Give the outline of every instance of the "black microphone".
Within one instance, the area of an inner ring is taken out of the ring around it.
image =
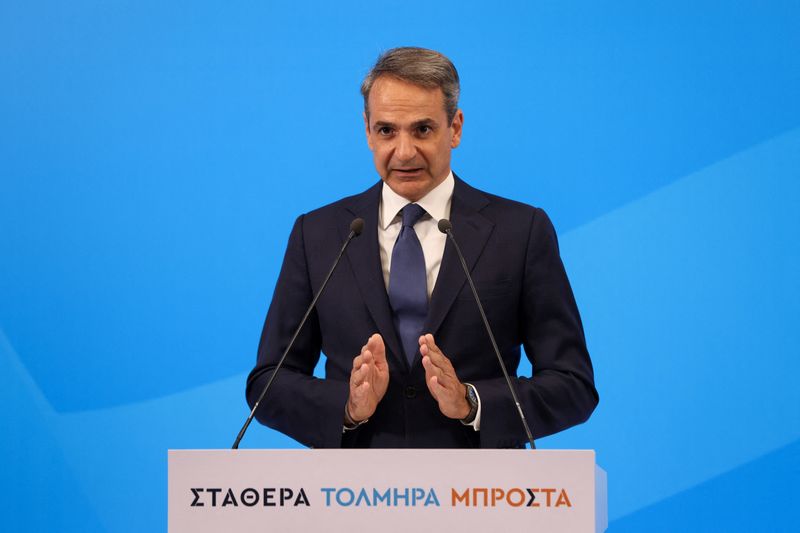
[[[313,299],[293,335],[260,395],[254,405],[246,421],[237,436],[233,444],[232,449],[238,449],[240,442],[254,417],[257,409],[269,390],[277,373],[283,364],[298,335],[321,295],[351,240],[362,233],[364,226],[364,220],[361,218],[355,218],[350,225],[350,231],[327,275]]]
[[[518,398],[496,342],[479,297],[465,260],[452,232],[452,225],[450,221],[446,219],[439,219],[438,226],[439,231],[447,235],[454,246],[473,294],[475,300],[498,361],[516,406],[521,421],[532,449],[536,448],[532,435]]]

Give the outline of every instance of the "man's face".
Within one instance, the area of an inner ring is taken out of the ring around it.
[[[383,75],[375,81],[368,97],[369,118],[365,117],[365,122],[368,146],[373,153],[375,167],[383,180],[394,192],[413,202],[422,198],[446,178],[450,170],[451,150],[459,145],[463,122],[463,113],[458,111],[451,124],[447,123],[443,94],[440,88],[426,88]]]

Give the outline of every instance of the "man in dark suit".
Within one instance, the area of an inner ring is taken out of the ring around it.
[[[515,374],[523,346],[533,368],[533,376],[512,378],[535,438],[551,434],[587,420],[598,400],[579,315],[560,257],[554,228],[542,210],[473,189],[450,170],[450,152],[460,144],[464,115],[458,107],[459,83],[456,69],[446,57],[431,50],[399,47],[382,54],[362,85],[366,137],[381,181],[366,191],[298,217],[294,226],[260,342],[257,363],[247,380],[247,402],[254,403],[348,233],[350,221],[360,216],[365,222],[364,231],[351,244],[256,415],[261,422],[313,447],[524,447],[526,436],[453,246],[436,228],[437,220],[448,217],[465,257],[506,365]],[[321,351],[327,355],[325,380],[312,377]]]

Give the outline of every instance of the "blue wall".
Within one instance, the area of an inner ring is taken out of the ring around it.
[[[0,510],[8,531],[139,532],[166,529],[166,449],[228,447],[246,413],[243,391],[292,220],[297,214],[367,187],[377,179],[363,137],[359,80],[381,50],[406,43],[439,49],[451,57],[461,72],[465,131],[453,168],[475,186],[546,208],[559,230],[562,252],[584,319],[602,403],[588,424],[541,441],[541,447],[594,448],[609,474],[611,531],[791,531],[800,469],[800,388],[793,383],[799,370],[800,262],[800,5],[797,1],[749,2],[508,2],[489,9],[484,2],[327,2],[290,8],[258,2],[67,2],[6,0],[0,7],[0,461]],[[261,426],[252,426],[245,447],[294,447],[296,443]]]

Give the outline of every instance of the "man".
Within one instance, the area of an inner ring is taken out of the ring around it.
[[[247,380],[247,399],[252,407],[349,231],[349,223],[358,216],[365,220],[364,232],[352,242],[256,415],[263,423],[313,447],[523,447],[527,439],[453,245],[437,228],[438,219],[450,219],[507,367],[515,374],[523,347],[534,368],[532,377],[512,377],[534,437],[551,434],[587,420],[598,401],[578,311],[559,255],[555,232],[542,210],[475,190],[450,172],[451,151],[460,144],[464,117],[458,106],[459,80],[453,63],[437,52],[416,48],[396,48],[383,54],[363,82],[365,134],[381,181],[364,192],[300,216],[295,223],[262,334],[256,365]],[[327,355],[325,380],[312,377],[321,351]]]

